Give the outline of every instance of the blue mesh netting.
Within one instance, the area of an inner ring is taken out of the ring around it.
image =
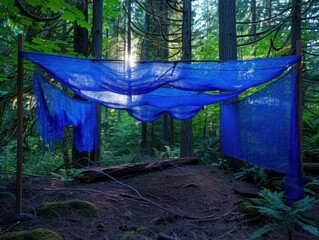
[[[257,165],[262,167],[286,174],[285,185],[285,191],[288,200],[293,201],[300,199],[303,195],[303,181],[300,162],[297,121],[297,97],[296,80],[297,71],[294,69],[252,95],[234,102],[224,103],[221,106],[221,128],[222,150],[225,155],[231,156]]]
[[[64,126],[72,125],[73,127],[76,148],[80,151],[89,151],[96,148],[97,144],[97,122],[95,117],[96,113],[96,104],[79,101],[69,96],[61,90],[48,82],[37,72],[34,73],[34,81],[33,92],[36,102],[36,106],[35,110],[37,118],[36,125],[36,132],[41,135],[45,143],[49,143],[51,150],[54,146],[54,141],[57,140],[62,141],[63,135]]]
[[[167,62],[163,61],[126,63],[121,61],[112,61],[81,58],[26,52],[19,52],[23,57],[31,61],[47,71],[55,80],[68,87],[77,94],[93,102],[100,103],[108,107],[127,110],[132,116],[142,121],[153,121],[165,113],[182,120],[193,117],[206,105],[225,101],[221,108],[222,136],[222,148],[224,153],[276,171],[286,173],[285,191],[287,199],[294,201],[302,197],[303,193],[299,151],[296,112],[296,74],[295,70],[289,72],[253,95],[242,100],[232,103],[226,101],[233,98],[250,88],[267,82],[281,75],[301,59],[297,56],[239,61],[193,63],[179,62]],[[74,125],[76,130],[75,137],[79,151],[91,150],[96,147],[96,132],[95,108],[92,103],[86,103],[74,100],[36,74],[35,79],[35,92],[38,102],[38,131],[47,142],[56,139],[62,140],[63,127],[70,124]]]
[[[29,52],[21,52],[22,56],[43,68],[56,80],[73,90],[84,91],[108,91],[120,94],[129,95],[134,95],[147,93],[155,90],[162,86],[167,85],[176,88],[193,91],[226,90],[232,91],[235,90],[246,89],[261,84],[270,80],[282,73],[290,66],[298,62],[300,58],[296,56],[290,56],[278,58],[267,58],[254,60],[198,63],[168,62],[161,61],[151,62],[136,62],[132,64],[128,64],[122,61],[116,61],[98,60],[45,54]]]

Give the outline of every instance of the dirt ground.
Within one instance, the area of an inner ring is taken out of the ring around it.
[[[111,240],[130,239],[172,239],[231,240],[249,239],[250,233],[267,223],[265,219],[252,219],[240,210],[238,203],[244,200],[246,196],[255,195],[259,190],[250,184],[245,182],[235,180],[231,171],[219,169],[211,166],[201,165],[193,165],[169,169],[122,179],[118,182],[110,181],[86,184],[80,183],[66,183],[54,181],[48,177],[44,178],[29,178],[25,180],[23,194],[23,211],[33,215],[33,219],[28,221],[14,222],[9,220],[15,211],[15,201],[10,198],[0,198],[0,235],[10,231],[30,230],[41,227],[58,232],[64,240],[86,240],[91,239],[98,240],[107,239]],[[59,202],[73,199],[85,200],[95,204],[99,211],[97,216],[81,216],[75,211],[66,212],[50,219],[45,218],[36,214],[36,209],[47,202]],[[262,239],[289,239],[284,231],[276,231]],[[313,236],[297,230],[294,234],[294,239],[306,240],[317,239]],[[317,206],[315,212],[319,213]],[[317,217],[317,222],[319,222],[319,215]]]

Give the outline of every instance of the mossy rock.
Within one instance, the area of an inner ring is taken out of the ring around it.
[[[53,231],[47,229],[41,228],[37,228],[37,229],[30,231],[23,231],[9,232],[1,236],[0,235],[0,240],[63,240],[63,238],[57,233]]]
[[[70,201],[58,202],[49,202],[44,204],[44,205],[37,209],[37,214],[44,217],[49,218],[53,218],[59,216],[68,214],[72,212],[76,212],[80,214],[83,217],[87,217],[96,216],[98,215],[98,211],[97,207],[93,204],[87,201],[79,200],[68,200]]]

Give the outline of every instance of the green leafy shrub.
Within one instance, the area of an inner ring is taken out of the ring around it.
[[[285,229],[287,232],[289,240],[292,240],[293,232],[297,226],[301,228],[305,231],[319,237],[319,232],[318,228],[314,222],[308,216],[309,210],[319,201],[315,198],[307,196],[303,199],[295,202],[291,205],[286,204],[283,199],[283,193],[272,192],[269,190],[263,189],[260,194],[261,200],[258,205],[252,205],[251,207],[256,210],[261,214],[269,219],[269,223],[264,226],[251,234],[251,238],[254,239],[260,238],[260,237],[269,232],[280,229]]]
[[[248,165],[248,167],[247,168],[243,168],[242,171],[240,171],[234,174],[235,178],[239,180],[247,181],[253,184],[257,187],[265,187],[270,188],[279,189],[282,187],[283,183],[283,177],[278,173],[273,172],[263,168],[253,165]]]

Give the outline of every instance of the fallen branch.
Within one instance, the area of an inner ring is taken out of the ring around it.
[[[303,165],[303,169],[304,171],[312,174],[319,175],[319,163],[304,163]]]
[[[89,183],[101,181],[105,181],[110,180],[109,176],[119,178],[137,175],[139,174],[152,172],[170,168],[178,166],[195,164],[199,163],[199,157],[188,157],[186,158],[182,158],[171,160],[166,160],[154,162],[150,162],[134,163],[120,165],[103,168],[92,168],[86,169],[82,172],[82,176],[79,177],[80,181],[85,183]],[[101,175],[101,172],[106,173]]]

